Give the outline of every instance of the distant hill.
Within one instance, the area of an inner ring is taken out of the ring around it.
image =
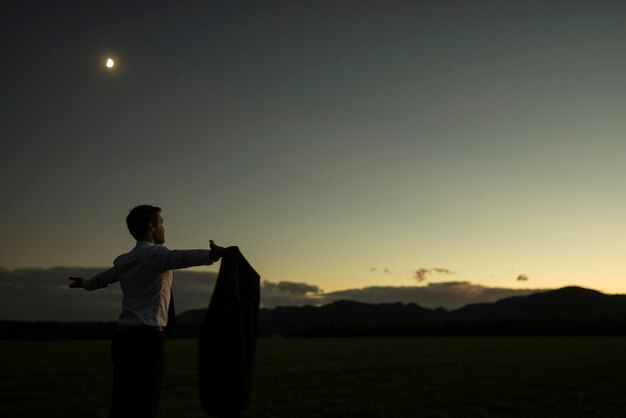
[[[605,318],[626,319],[626,295],[609,295],[593,290],[577,287],[566,287],[560,289],[532,294],[527,296],[506,298],[494,303],[469,305],[451,312],[449,317],[460,320],[482,320],[507,319],[551,319],[556,318],[576,320],[585,319],[600,319]]]
[[[626,332],[626,295],[607,295],[597,291],[578,287],[566,287],[561,289],[502,299],[494,303],[472,304],[450,312],[444,309],[427,309],[414,304],[371,304],[349,301],[338,301],[319,307],[308,306],[300,307],[280,307],[260,310],[259,333],[263,336],[281,335],[286,336],[387,336],[418,335],[471,335],[556,334],[566,333],[581,334],[613,334]],[[204,318],[206,310],[191,310],[176,316],[180,324],[200,324]]]

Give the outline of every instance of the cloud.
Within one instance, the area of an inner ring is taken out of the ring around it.
[[[521,274],[517,276],[516,280],[519,281],[526,281],[528,280],[528,276],[524,274]]]
[[[428,290],[433,293],[438,294],[452,295],[465,298],[473,298],[480,297],[488,288],[479,285],[464,281],[457,282],[450,282],[430,283],[428,286]]]
[[[438,267],[430,269],[422,268],[417,269],[413,274],[413,278],[419,283],[427,280],[429,275],[433,273],[449,275],[456,273],[447,268],[436,268]]]
[[[36,268],[9,270],[0,268],[0,319],[21,320],[116,321],[121,309],[121,290],[117,283],[106,288],[90,292],[79,289],[68,289],[68,276],[91,277],[105,268],[56,267],[47,269]],[[415,303],[423,307],[455,309],[470,303],[493,302],[505,297],[526,295],[543,289],[521,289],[491,288],[463,281],[431,283],[425,286],[375,286],[327,292],[312,284],[287,281],[273,282],[264,279],[261,284],[261,303],[263,307],[319,305],[345,299],[369,303]],[[178,313],[191,309],[206,308],[209,304],[218,273],[207,271],[179,270],[174,273],[174,284],[173,289]]]
[[[390,269],[386,268],[382,268],[380,271],[388,275],[393,275],[392,271]],[[372,267],[368,270],[371,272],[374,272],[379,271],[379,269],[376,267]]]
[[[53,268],[32,268],[9,270],[0,268],[0,320],[32,320],[89,321],[116,321],[120,313],[122,292],[118,284],[113,284],[106,288],[93,291],[68,288],[69,276],[89,278],[106,269],[106,267],[55,267]],[[188,310],[208,307],[217,278],[217,273],[213,272],[188,270],[176,270],[174,274],[173,289],[177,314]],[[322,289],[315,285],[288,281],[272,282],[264,280],[261,285],[261,305],[267,307],[314,304],[319,304],[318,296],[322,294]]]
[[[89,278],[107,268],[61,267],[52,268],[31,268],[11,270],[0,269],[0,319],[21,320],[106,321],[116,321],[121,311],[121,290],[118,283],[95,291],[86,291],[82,289],[71,289],[67,287],[69,283],[68,276]],[[174,273],[173,289],[177,312],[195,308],[204,308],[208,306],[217,275],[213,272],[201,272],[189,270],[179,270]]]
[[[268,291],[274,291],[281,292],[294,295],[298,295],[317,294],[321,293],[321,289],[317,286],[304,283],[293,282],[283,281],[276,283],[265,280],[262,283],[263,290]]]
[[[464,281],[454,282],[430,283],[425,286],[404,286],[400,287],[386,286],[376,286],[345,290],[325,293],[321,299],[326,303],[342,299],[358,301],[366,303],[392,303],[396,302],[409,303],[415,303],[423,307],[434,309],[440,307],[450,310],[459,308],[471,303],[484,303],[493,302],[508,297],[526,295],[548,289],[516,289],[488,287]]]
[[[275,283],[264,279],[261,284],[261,307],[291,306],[313,304],[318,304],[320,295],[324,292],[317,286],[304,283],[282,281]]]
[[[414,279],[416,279],[416,281],[421,282],[425,281],[427,279],[427,275],[431,272],[430,271],[429,269],[419,268],[421,269],[416,270],[414,274]]]

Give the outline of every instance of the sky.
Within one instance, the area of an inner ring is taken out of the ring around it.
[[[626,195],[621,193],[626,180],[626,101],[625,4],[620,1],[441,1],[267,1],[255,3],[208,1],[13,2],[2,5],[0,87],[0,192],[4,199],[0,209],[0,268],[13,281],[24,269],[103,268],[134,245],[123,220],[131,207],[145,203],[162,207],[169,248],[207,248],[209,238],[224,246],[237,245],[268,283],[301,283],[331,293],[350,289],[424,287],[450,282],[487,288],[546,289],[576,284],[610,293],[626,293]],[[111,71],[104,66],[109,56],[117,63]],[[216,273],[218,267],[196,270]]]

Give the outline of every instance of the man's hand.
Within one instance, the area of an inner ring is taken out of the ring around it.
[[[68,277],[69,280],[72,280],[72,283],[69,284],[69,287],[72,288],[82,288],[82,284],[84,279],[79,277]]]
[[[214,261],[218,261],[221,257],[224,250],[224,248],[215,244],[213,240],[210,240],[211,261],[216,262]]]

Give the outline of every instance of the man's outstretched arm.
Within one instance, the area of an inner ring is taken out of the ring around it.
[[[162,270],[172,270],[205,265],[210,265],[221,258],[224,248],[215,244],[213,240],[210,240],[210,250],[199,249],[197,250],[171,250],[164,246],[155,247],[155,250],[150,252],[145,260],[150,264]]]
[[[69,285],[70,288],[82,288],[86,290],[93,290],[107,287],[110,284],[119,281],[115,267],[113,267],[89,279],[85,279],[78,277],[68,277],[68,279],[72,281]]]

